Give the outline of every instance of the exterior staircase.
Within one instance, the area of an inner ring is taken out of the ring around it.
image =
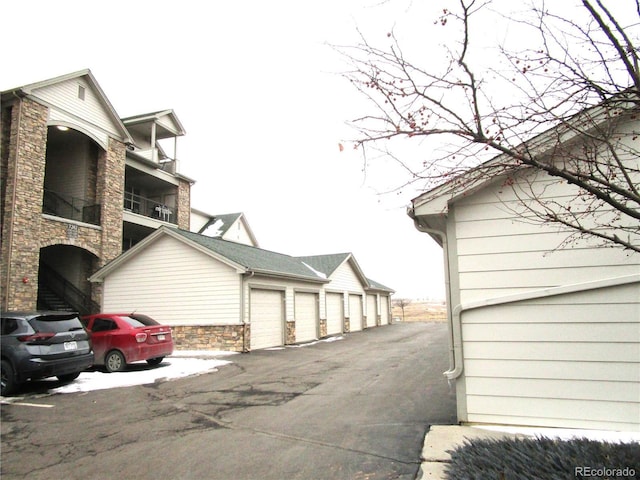
[[[77,312],[81,315],[85,315],[100,312],[100,307],[96,302],[92,301],[90,297],[77,287],[67,280],[51,267],[41,262],[39,276],[38,297],[37,304],[39,309],[57,310],[66,311],[73,311]]]

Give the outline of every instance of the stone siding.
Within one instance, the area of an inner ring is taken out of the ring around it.
[[[191,210],[190,203],[190,183],[185,180],[180,180],[178,188],[177,223],[179,228],[186,230],[190,230],[190,214]]]
[[[48,108],[27,98],[21,98],[2,109],[2,173],[3,177],[2,194],[2,239],[0,283],[2,309],[35,309],[37,305],[38,277],[41,249],[53,245],[67,245],[77,247],[91,253],[97,260],[93,266],[96,270],[121,254],[125,160],[125,145],[118,140],[110,139],[107,152],[100,150],[96,169],[89,171],[88,195],[101,205],[101,227],[88,226],[80,222],[43,215],[43,195],[46,160],[48,125]],[[101,289],[97,286],[92,295],[93,299],[99,302]]]
[[[245,347],[245,325],[225,325],[217,326],[172,326],[172,331],[175,350],[215,350],[241,352],[248,351]]]
[[[285,341],[285,345],[295,344],[296,342],[296,327],[295,322],[289,321],[286,322]]]
[[[327,336],[327,320],[325,319],[320,319],[319,328],[320,326],[320,338],[323,338]]]
[[[344,333],[349,333],[350,331],[350,320],[349,318],[345,318],[344,321],[344,327],[343,329]]]
[[[28,99],[23,99],[11,108],[11,120],[8,157],[6,166],[3,190],[5,198],[2,216],[2,252],[1,271],[2,307],[6,309],[35,309],[37,300],[40,242],[39,233],[42,216],[42,203],[44,182],[48,108]]]

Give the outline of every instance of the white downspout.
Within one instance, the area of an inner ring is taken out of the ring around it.
[[[441,239],[444,255],[445,286],[447,305],[448,305],[447,316],[451,331],[451,335],[449,340],[450,346],[450,368],[442,374],[449,380],[457,379],[462,373],[463,369],[462,342],[461,325],[460,315],[462,311],[462,306],[458,304],[455,308],[451,308],[452,304],[452,298],[450,286],[450,273],[448,245],[446,233],[441,231],[426,227],[420,224],[418,219],[411,214],[415,226],[418,231],[439,237]]]

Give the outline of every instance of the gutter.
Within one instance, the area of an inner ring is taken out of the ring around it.
[[[441,240],[444,254],[445,286],[447,304],[449,307],[447,310],[447,317],[450,328],[450,334],[449,343],[450,347],[449,358],[450,368],[442,374],[449,380],[453,380],[457,378],[462,374],[463,368],[462,341],[461,318],[462,306],[458,304],[455,308],[451,309],[452,301],[450,278],[450,268],[448,254],[448,245],[446,233],[429,227],[423,226],[415,215],[413,209],[409,209],[408,214],[414,221],[414,225],[417,230],[421,232],[436,236]]]

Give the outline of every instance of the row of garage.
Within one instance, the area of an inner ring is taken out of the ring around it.
[[[392,290],[366,277],[351,253],[295,257],[175,228],[162,227],[90,277],[91,282],[102,283],[102,310],[106,312],[134,311],[143,312],[172,327],[176,349],[215,349],[247,351],[311,341],[328,336],[354,332],[390,323],[390,298]]]
[[[287,341],[287,323],[285,314],[286,306],[286,290],[250,288],[250,297],[251,348],[256,349],[280,346],[286,343],[296,343],[312,341],[322,337],[360,331],[364,329],[389,324],[389,297],[385,295],[369,294],[364,295],[335,292],[316,293],[312,292],[294,292],[294,322],[295,339]],[[366,301],[366,316],[363,306],[363,297]],[[324,315],[321,316],[321,306],[324,302]]]

